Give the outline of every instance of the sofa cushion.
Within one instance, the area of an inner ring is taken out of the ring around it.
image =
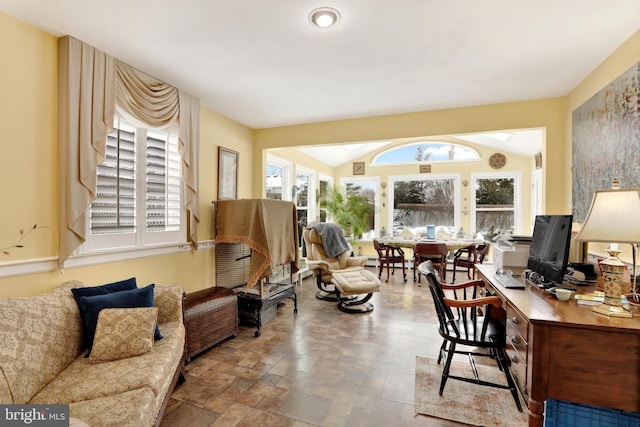
[[[91,351],[94,338],[99,313],[102,309],[109,308],[123,308],[154,307],[154,284],[142,288],[92,296],[84,296],[79,298],[79,304],[84,312],[84,321],[87,335],[90,343],[88,357]],[[155,340],[163,339],[157,326],[155,332]]]
[[[154,307],[145,307],[143,308],[113,308],[103,309],[99,314],[94,339],[90,356],[90,361],[96,363],[128,358],[151,352],[154,344],[154,333],[157,320],[158,309]]]
[[[43,387],[59,374],[63,369],[79,356],[82,349],[82,327],[78,308],[70,292],[64,294],[53,292],[31,297],[22,297],[0,298],[0,363],[0,368],[4,378],[0,387],[4,392],[0,393],[0,403],[12,404],[25,404]]]
[[[96,286],[72,288],[71,291],[77,303],[82,318],[85,318],[84,308],[80,301],[80,297],[102,295],[120,291],[136,289],[137,287],[136,278],[133,277],[128,279],[107,284]],[[91,344],[85,330],[85,335],[84,339],[85,347],[90,347]]]
[[[153,426],[155,422],[155,418],[158,411],[154,394],[149,387],[141,388],[100,398],[74,403],[69,406],[70,426],[111,427],[115,426],[122,427],[130,427]]]
[[[162,340],[155,342],[153,351],[136,357],[101,363],[91,363],[88,358],[79,357],[48,384],[28,403],[35,404],[68,404],[110,396],[148,386],[161,403],[168,382],[173,376],[183,356],[185,337],[185,330],[182,322],[161,323],[162,330],[165,336]]]

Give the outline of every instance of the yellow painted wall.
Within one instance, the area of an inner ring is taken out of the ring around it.
[[[4,265],[35,259],[53,260],[57,255],[57,60],[57,39],[51,35],[21,22],[0,12],[0,55],[3,65],[0,69],[0,124],[3,134],[0,143],[0,198],[3,202],[0,211],[0,249],[12,245],[19,239],[18,229],[31,227],[35,223],[48,227],[35,230],[24,239],[24,248],[10,249],[11,255],[0,255],[0,274]],[[68,280],[78,280],[91,284],[99,284],[135,276],[141,284],[155,283],[159,285],[180,284],[189,292],[215,285],[214,255],[212,250],[200,250],[65,270],[0,278],[0,296],[32,295],[46,291]],[[252,146],[253,133],[251,129],[203,107],[201,111],[200,154],[200,193],[201,221],[198,233],[198,240],[211,239],[211,202],[217,198],[217,150],[220,145],[239,152],[239,197],[252,197],[254,190],[252,184],[254,150]]]
[[[53,209],[57,200],[57,40],[46,33],[37,30],[0,12],[0,56],[3,64],[0,68],[0,128],[2,132],[0,139],[0,199],[2,203],[0,210],[0,248],[4,249],[20,240],[18,232],[21,228],[27,229],[35,224],[50,227],[36,230],[24,239],[25,248],[8,250],[12,255],[0,255],[0,261],[21,258],[38,258],[52,256],[57,253],[57,209]]]

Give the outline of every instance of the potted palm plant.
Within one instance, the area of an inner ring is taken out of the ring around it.
[[[369,230],[369,218],[374,212],[374,207],[367,198],[354,191],[347,191],[338,187],[328,189],[326,195],[320,199],[320,206],[326,209],[331,216],[334,222],[340,226],[345,231],[345,235],[350,238],[353,244],[360,238],[364,231]]]

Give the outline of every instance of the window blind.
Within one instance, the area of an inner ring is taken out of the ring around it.
[[[90,233],[96,235],[118,233],[135,233],[135,198],[136,194],[135,145],[135,132],[131,130],[116,129],[108,135],[105,160],[98,166],[97,179],[97,195],[91,207]]]
[[[146,230],[151,232],[158,231],[174,231],[179,229],[180,223],[180,159],[178,153],[177,138],[173,137],[166,133],[149,131],[146,141]]]
[[[140,128],[118,121],[112,133],[108,134],[105,160],[98,166],[97,179],[97,196],[90,208],[90,235],[109,235],[135,233],[139,230],[143,233],[176,232],[181,230],[181,160],[178,148],[178,137],[164,131]],[[142,242],[149,241],[143,237]]]

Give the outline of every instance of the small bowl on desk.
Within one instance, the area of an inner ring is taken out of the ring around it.
[[[573,291],[566,289],[560,288],[556,288],[554,292],[558,300],[562,301],[566,301],[569,300]]]

